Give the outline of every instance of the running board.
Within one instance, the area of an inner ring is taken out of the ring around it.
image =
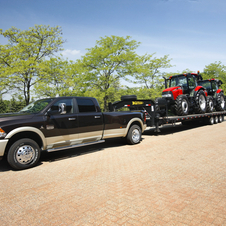
[[[98,141],[85,143],[74,145],[62,147],[54,148],[45,150],[48,152],[51,152],[63,150],[73,148],[81,147],[90,145],[95,144],[97,144],[105,142],[105,140],[100,140]]]

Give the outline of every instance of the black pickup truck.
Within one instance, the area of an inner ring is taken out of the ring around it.
[[[9,164],[15,169],[25,169],[36,165],[39,160],[42,149],[50,152],[55,151],[103,142],[105,138],[122,137],[126,137],[128,144],[136,144],[140,142],[142,133],[146,127],[146,118],[144,113],[140,112],[110,112],[102,113],[96,99],[87,97],[58,97],[38,100],[30,104],[17,113],[1,114],[0,117],[0,159],[6,156]]]

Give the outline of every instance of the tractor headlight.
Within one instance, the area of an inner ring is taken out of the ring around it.
[[[172,94],[163,94],[162,97],[172,97]]]

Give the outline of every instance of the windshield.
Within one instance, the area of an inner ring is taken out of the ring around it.
[[[200,81],[197,83],[207,89],[207,91],[211,91],[211,89],[214,93],[215,92],[218,90],[218,87],[216,83],[215,82],[205,81]]]
[[[170,80],[169,88],[170,87],[174,87],[178,86],[187,85],[187,78],[184,76],[180,76],[182,77],[172,77]]]
[[[38,100],[28,105],[18,112],[20,112],[21,113],[23,112],[26,113],[24,112],[29,113],[38,113],[44,109],[53,99],[44,99],[42,100]]]
[[[212,86],[211,88],[211,82],[209,81],[200,81],[197,83],[201,86],[202,86],[208,90],[211,90]]]

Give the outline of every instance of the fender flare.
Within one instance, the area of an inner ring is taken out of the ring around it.
[[[143,121],[139,118],[134,118],[130,120],[127,125],[124,136],[126,136],[131,126],[134,122],[138,122],[140,124],[141,128],[141,129],[142,134],[145,129],[146,129],[146,125],[143,124]]]
[[[205,99],[208,95],[206,89],[204,87],[198,86],[198,90],[197,88],[196,90],[197,87],[195,88],[194,93],[194,97],[195,97],[197,93],[201,90],[205,93]]]
[[[223,90],[222,89],[218,89],[216,93],[218,94],[222,92],[224,94]]]
[[[43,144],[43,148],[45,149],[45,148],[47,144],[46,145],[46,140],[44,134],[38,129],[34,127],[30,127],[28,126],[26,127],[22,127],[14,129],[7,134],[5,138],[8,139],[9,139],[15,135],[22,132],[33,132],[37,134],[41,139]]]

